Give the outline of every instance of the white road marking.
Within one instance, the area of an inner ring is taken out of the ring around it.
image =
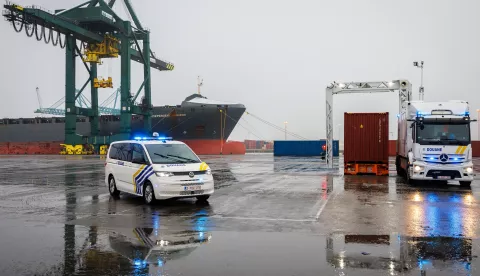
[[[315,222],[315,220],[311,219],[297,219],[277,218],[272,218],[252,217],[228,217],[224,216],[214,215],[215,216],[211,216],[211,218],[225,219],[229,219],[248,220],[254,220],[273,221],[281,221],[300,222]]]
[[[330,198],[335,197],[339,194],[337,193],[339,192],[333,191],[327,198],[321,206],[317,213],[315,217],[315,220],[319,220],[318,219],[323,211],[326,205],[330,199]]]

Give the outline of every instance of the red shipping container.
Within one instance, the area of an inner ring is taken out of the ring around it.
[[[386,113],[344,113],[344,163],[359,163],[382,164],[388,164],[389,152],[389,115],[387,111]]]

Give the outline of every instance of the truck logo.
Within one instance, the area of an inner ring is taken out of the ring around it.
[[[442,148],[428,148],[425,150],[430,151],[438,152],[436,151],[442,151]]]
[[[449,159],[447,154],[441,154],[439,158],[442,162],[445,162],[449,160],[447,159]]]

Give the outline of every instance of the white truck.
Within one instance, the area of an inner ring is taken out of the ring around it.
[[[405,176],[408,184],[414,184],[420,181],[444,181],[452,180],[459,181],[461,186],[469,187],[474,177],[473,171],[470,122],[477,121],[470,118],[468,102],[462,101],[431,102],[417,101],[407,101],[402,106],[398,121],[398,134],[396,164],[397,174]]]

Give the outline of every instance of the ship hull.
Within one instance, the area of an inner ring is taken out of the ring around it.
[[[181,106],[174,106],[154,107],[152,119],[152,131],[157,133],[161,136],[171,137],[176,140],[183,141],[199,154],[245,154],[245,148],[242,142],[232,142],[227,140],[239,120],[245,111],[243,106],[218,107],[217,105],[195,104],[183,105]],[[0,154],[59,154],[60,144],[65,140],[65,123],[64,117],[53,117],[50,118],[2,119],[0,125]],[[99,136],[103,136],[105,141],[96,141],[101,144],[109,143],[109,137],[120,132],[120,125],[119,116],[106,115],[100,117]],[[132,137],[145,135],[143,116],[133,115],[131,123],[131,129]],[[90,123],[86,117],[79,117],[76,126],[78,135],[90,136]]]

